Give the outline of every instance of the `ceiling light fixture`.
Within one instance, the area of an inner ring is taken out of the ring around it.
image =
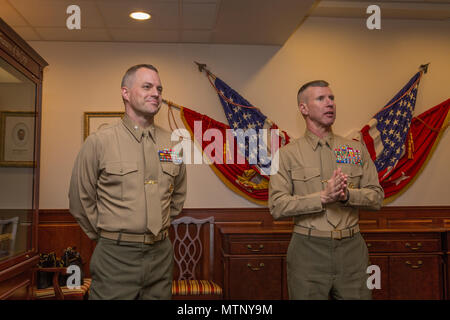
[[[130,13],[130,17],[137,20],[147,20],[151,18],[151,15],[145,12],[144,12],[138,11],[140,12],[134,12]]]

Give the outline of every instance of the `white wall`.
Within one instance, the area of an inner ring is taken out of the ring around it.
[[[352,129],[359,129],[382,107],[387,103],[418,69],[421,64],[431,62],[429,71],[421,81],[416,107],[416,115],[449,98],[450,50],[450,22],[412,21],[382,21],[382,30],[368,31],[365,26],[365,20],[313,18],[306,21],[283,47],[261,46],[180,44],[29,42],[50,64],[44,71],[40,207],[44,209],[68,208],[67,194],[72,165],[83,139],[83,111],[121,111],[120,80],[127,68],[138,63],[151,63],[158,67],[164,88],[163,96],[167,99],[205,114],[219,121],[226,122],[217,96],[204,75],[198,72],[193,60],[206,63],[210,69],[255,105],[293,137],[298,137],[303,133],[305,126],[296,108],[296,93],[300,85],[310,80],[321,79],[329,81],[337,99],[338,115],[334,129],[336,133],[344,135]],[[390,205],[450,205],[448,182],[450,177],[448,166],[450,153],[448,129],[427,167],[409,190]],[[233,193],[219,180],[208,166],[188,166],[188,196],[185,207],[252,207],[256,205]],[[156,121],[167,128],[167,109],[164,105]]]

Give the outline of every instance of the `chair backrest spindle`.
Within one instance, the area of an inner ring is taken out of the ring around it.
[[[174,260],[178,268],[179,272],[178,280],[197,280],[197,275],[199,263],[202,258],[207,258],[209,271],[208,272],[209,278],[212,279],[213,275],[214,251],[214,217],[210,217],[205,219],[197,219],[190,217],[183,217],[172,221],[174,232],[173,249],[174,247]],[[209,224],[208,231],[209,235],[207,240],[209,240],[209,257],[203,257],[204,253],[204,247],[202,241],[202,231],[206,230],[202,228],[205,224]]]

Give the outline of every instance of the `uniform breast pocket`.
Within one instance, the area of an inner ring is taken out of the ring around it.
[[[350,165],[346,165],[342,166],[342,169],[343,173],[348,175],[348,179],[347,184],[348,188],[352,189],[356,189],[360,188],[360,183],[363,173],[362,167],[359,165],[354,165],[348,164]]]
[[[291,174],[292,172],[292,178],[294,189],[294,194],[301,195],[305,195],[316,192],[321,191],[320,172],[319,168],[307,167],[305,168],[292,169]]]
[[[165,163],[161,163],[162,173],[162,181],[166,187],[167,186],[169,189],[173,189],[175,177],[178,176],[180,170],[180,166],[169,162]]]
[[[104,187],[106,192],[113,198],[117,199],[126,200],[132,199],[137,193],[138,179],[138,167],[136,162],[123,162],[112,162],[106,163],[104,173],[101,178],[101,182]]]

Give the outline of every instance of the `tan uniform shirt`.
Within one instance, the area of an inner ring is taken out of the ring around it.
[[[279,169],[277,173],[271,176],[269,186],[269,208],[272,215],[275,219],[286,217],[294,217],[294,224],[323,231],[341,230],[358,224],[359,218],[358,208],[377,210],[381,207],[384,196],[384,192],[379,183],[376,169],[365,146],[359,142],[347,139],[331,133],[323,139],[325,143],[323,147],[319,144],[319,138],[307,129],[305,135],[299,139],[281,148],[279,155]],[[338,202],[322,205],[320,198],[320,193],[326,185],[326,180],[330,179],[332,172],[339,167],[342,168],[343,173],[348,175],[349,200],[345,203]],[[345,156],[335,150],[343,148],[354,151],[349,155]],[[347,159],[355,163],[337,163],[343,159]],[[362,164],[355,161],[358,150]],[[320,148],[326,148],[322,153]]]
[[[143,144],[142,142],[144,131],[126,115],[122,120],[99,131],[94,133],[87,138],[78,155],[73,169],[69,193],[70,211],[86,234],[93,240],[98,238],[99,229],[110,231],[120,231],[134,233],[141,233],[148,232],[146,225],[147,218],[144,183],[144,162]],[[181,212],[186,196],[186,165],[160,161],[160,165],[158,177],[158,187],[161,199],[162,225],[163,230],[170,227],[170,216],[176,216]],[[157,126],[153,126],[150,130],[155,133],[154,137],[157,150],[172,148],[178,142],[172,142],[170,138],[171,134]]]

